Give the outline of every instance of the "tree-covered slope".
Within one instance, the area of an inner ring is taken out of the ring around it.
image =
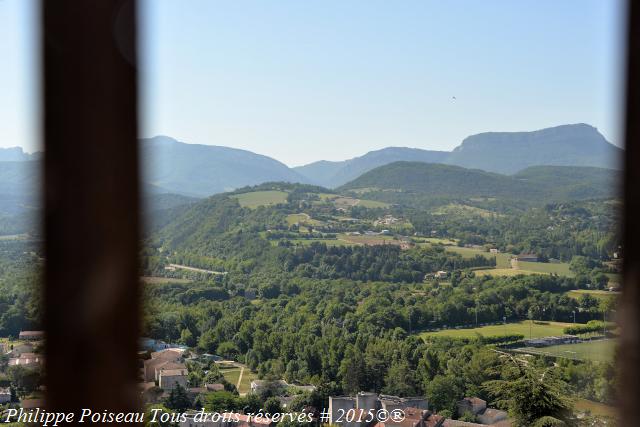
[[[550,166],[533,167],[511,176],[448,165],[413,162],[396,162],[370,171],[340,188],[343,192],[356,190],[367,193],[366,197],[396,203],[411,202],[411,198],[426,199],[456,199],[493,198],[504,200],[518,200],[525,201],[574,200],[616,197],[619,178],[619,172],[602,168]]]
[[[368,189],[377,189],[416,193],[437,197],[465,198],[470,197],[490,197],[523,198],[532,195],[536,197],[541,196],[539,186],[503,175],[449,165],[414,162],[396,162],[372,170],[343,186],[341,190]]]

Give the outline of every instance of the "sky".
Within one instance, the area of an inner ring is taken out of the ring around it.
[[[395,0],[271,0],[140,0],[141,136],[167,135],[184,142],[235,147],[267,155],[293,166],[320,160],[342,160],[388,146],[403,146],[450,151],[469,135],[489,131],[523,131],[570,123],[584,122],[597,127],[610,142],[621,145],[621,87],[624,26],[624,4],[622,0]],[[28,151],[39,149],[37,88],[38,80],[35,0],[0,0],[0,56],[4,59],[0,71],[0,146],[23,146]]]

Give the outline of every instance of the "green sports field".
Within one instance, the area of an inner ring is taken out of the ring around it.
[[[600,362],[607,362],[613,359],[616,343],[616,341],[611,339],[601,340],[572,344],[566,344],[537,348],[531,348],[527,347],[518,349],[518,351],[533,354],[540,354],[579,360],[588,360]]]
[[[553,322],[545,322],[542,324],[535,323],[531,324],[529,320],[518,322],[480,327],[476,328],[456,329],[449,329],[432,332],[424,332],[419,335],[425,337],[434,336],[460,338],[474,338],[479,334],[485,336],[492,336],[514,334],[520,334],[524,335],[525,339],[532,338],[542,338],[542,337],[563,335],[564,328],[572,325],[571,323]]]

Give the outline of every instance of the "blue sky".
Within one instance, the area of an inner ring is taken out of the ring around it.
[[[266,154],[293,166],[321,159],[340,160],[389,145],[448,150],[459,144],[465,136],[479,132],[532,130],[560,124],[582,122],[594,125],[612,142],[620,145],[620,86],[623,1],[617,0],[450,0],[446,1],[410,0],[384,1],[372,0],[272,1],[258,0],[142,0],[140,13],[142,28],[142,136],[169,135],[185,142],[229,146]],[[37,104],[34,100],[37,73],[33,55],[35,42],[29,22],[35,17],[33,0],[0,0],[0,52],[6,60],[0,70],[0,112],[4,119],[0,131],[0,146],[22,145],[30,151],[37,147]]]

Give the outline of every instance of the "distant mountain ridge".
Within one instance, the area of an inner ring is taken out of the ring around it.
[[[36,152],[31,154],[27,153],[20,147],[16,146],[17,147],[0,148],[0,162],[15,162],[36,160],[40,158],[41,152]]]
[[[609,143],[594,127],[584,124],[559,126],[530,132],[490,132],[470,136],[451,152],[399,147],[390,147],[373,151],[352,159],[341,161],[318,161],[307,165],[291,168],[272,158],[243,150],[220,146],[183,143],[164,135],[140,140],[144,191],[154,194],[171,193],[192,197],[204,197],[266,182],[282,182],[314,184],[330,188],[337,188],[378,167],[400,161],[447,164],[505,174],[512,174],[532,166],[550,165],[599,167],[617,169],[623,150]],[[5,170],[0,172],[5,181],[0,183],[0,192],[15,194],[35,173],[27,169],[37,169],[41,153],[26,154],[20,147],[0,149],[0,162],[7,161]]]
[[[379,166],[398,161],[418,161],[428,163],[442,163],[447,157],[450,152],[442,151],[424,150],[415,148],[397,147],[389,147],[383,149],[369,152],[362,156],[343,161],[320,161],[294,168],[297,172],[306,177],[312,182],[326,187],[333,188],[337,187],[356,178],[366,172]]]
[[[158,136],[153,138],[140,140],[141,147],[144,182],[154,187],[157,192],[175,193],[195,197],[205,197],[218,193],[230,191],[246,186],[272,181],[294,182],[307,183],[307,179],[277,160],[248,151],[226,147],[183,143],[167,136]]]
[[[512,174],[531,166],[545,165],[568,166],[588,166],[612,169],[619,169],[623,150],[610,143],[592,126],[585,124],[571,124],[527,132],[491,132],[468,136],[460,145],[450,152],[405,148],[389,148],[370,152],[362,156],[340,162],[319,161],[294,169],[316,184],[334,188],[345,184],[358,176],[376,167],[399,161],[417,161],[429,163],[441,163],[505,174]]]
[[[574,124],[554,127],[528,132],[491,132],[474,135],[465,138],[460,146],[456,147],[447,158],[445,163],[500,173],[512,174],[531,166],[543,165],[564,166],[588,166],[612,169],[619,169],[623,150],[608,142],[596,128],[586,124]]]

